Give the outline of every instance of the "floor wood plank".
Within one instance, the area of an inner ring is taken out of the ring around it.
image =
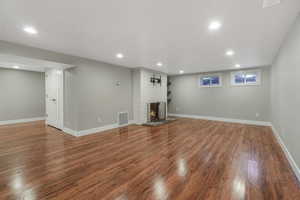
[[[133,125],[123,128],[77,138],[66,134],[53,128],[45,126],[43,122],[26,123],[14,125],[0,126],[0,199],[67,199],[77,200],[81,199],[144,200],[165,200],[169,199],[206,200],[293,200],[300,199],[300,187],[284,154],[272,133],[271,127],[256,126],[191,119],[178,119],[177,121],[158,127],[149,127]]]

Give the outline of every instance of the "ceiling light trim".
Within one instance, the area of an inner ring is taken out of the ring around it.
[[[32,26],[24,26],[23,31],[31,35],[35,35],[39,33],[38,32],[36,28]]]
[[[162,67],[163,65],[163,63],[161,62],[157,62],[157,64],[155,64],[159,67]]]
[[[208,28],[210,31],[215,31],[219,30],[222,26],[222,23],[220,21],[214,20],[215,21],[211,21]]]
[[[116,56],[116,58],[123,59],[124,58],[124,54],[120,53],[117,53]]]
[[[230,49],[231,50],[227,50],[226,53],[227,56],[234,56],[235,55],[235,51],[234,51]]]

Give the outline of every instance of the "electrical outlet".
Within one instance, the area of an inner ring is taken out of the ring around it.
[[[97,122],[99,123],[103,122],[102,121],[101,117],[97,117]]]
[[[176,111],[180,111],[180,108],[178,107],[176,107]]]
[[[259,117],[260,115],[260,113],[256,113],[256,117]]]

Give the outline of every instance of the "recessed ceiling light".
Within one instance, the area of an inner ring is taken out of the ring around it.
[[[235,66],[236,68],[240,68],[242,66],[240,64],[236,64]]]
[[[27,27],[23,27],[25,28],[23,29],[26,33],[34,35],[38,33],[38,32],[34,27],[30,26],[25,26]]]
[[[182,74],[185,72],[182,70],[180,70],[179,73]]]
[[[227,56],[232,56],[236,53],[232,50],[228,50],[226,53]]]
[[[164,65],[160,62],[159,61],[156,65],[160,67]]]
[[[118,53],[117,55],[116,53],[116,57],[120,59],[124,58],[124,55],[122,53]]]
[[[21,67],[17,66],[13,66],[14,69],[19,69]]]
[[[220,29],[222,25],[221,22],[217,21],[212,21],[209,25],[209,30],[213,30],[211,31],[216,30]]]

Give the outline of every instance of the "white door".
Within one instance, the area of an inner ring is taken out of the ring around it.
[[[55,127],[59,129],[62,129],[62,107],[62,89],[61,85],[63,76],[62,71],[54,69],[52,69],[46,71],[45,78],[46,84],[45,82],[46,90],[46,112],[47,116],[46,123],[51,126]]]

